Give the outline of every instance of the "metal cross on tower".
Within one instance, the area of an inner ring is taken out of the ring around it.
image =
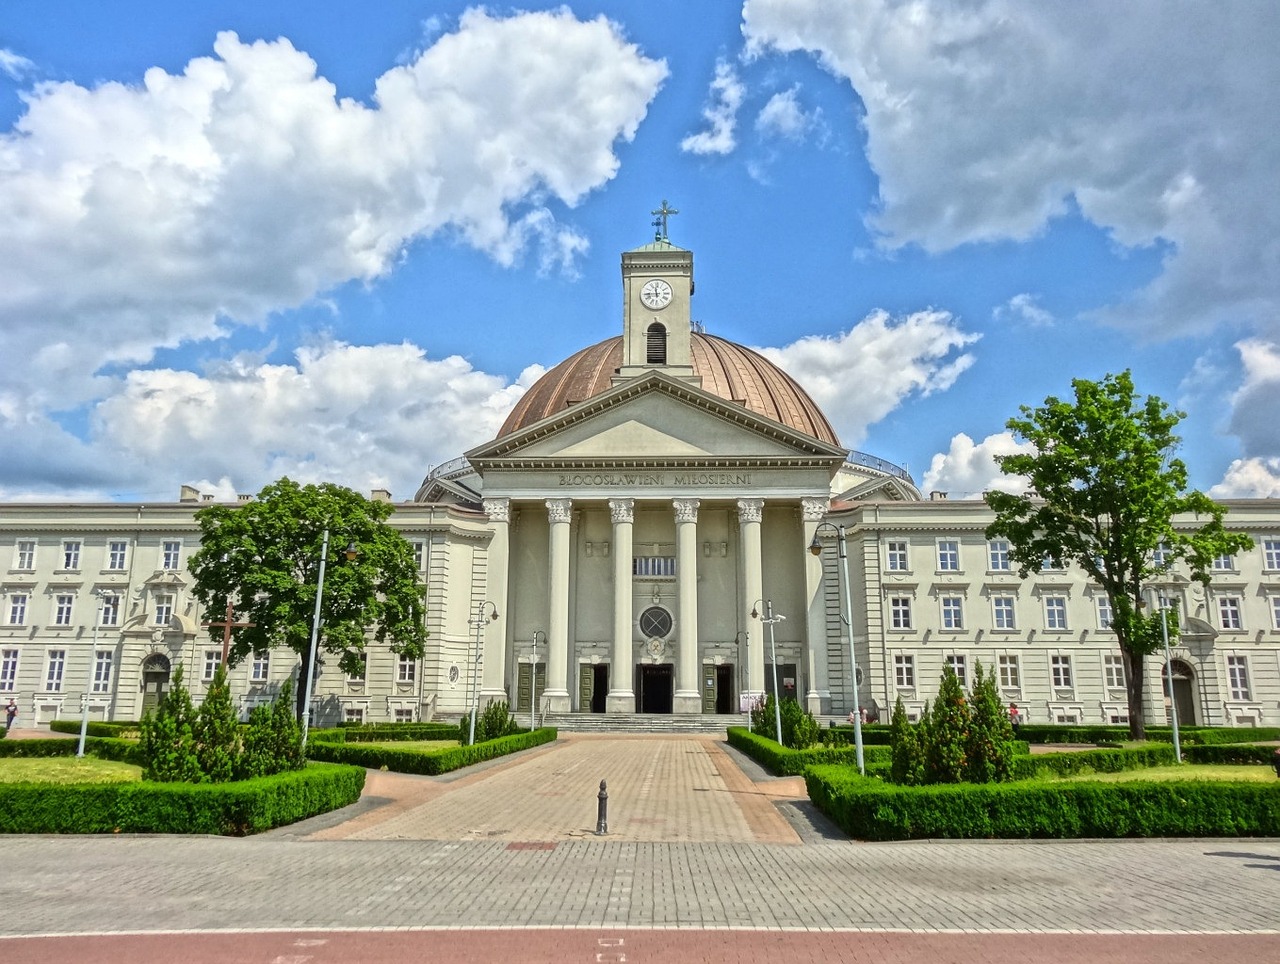
[[[220,627],[224,629],[223,636],[222,665],[226,667],[228,658],[231,638],[231,629],[236,628],[249,628],[257,625],[251,622],[239,623],[233,621],[234,611],[232,603],[228,600],[225,619],[221,622],[213,621],[202,623],[203,627],[214,628]]]
[[[669,207],[667,199],[663,199],[660,209],[654,210],[650,213],[656,216],[652,223],[654,227],[658,229],[655,234],[655,241],[662,241],[668,240],[668,216],[680,213],[677,209]]]

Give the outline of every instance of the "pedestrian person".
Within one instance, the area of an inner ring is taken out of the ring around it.
[[[6,707],[6,732],[11,729],[14,722],[18,714],[18,707],[13,698],[10,698]]]
[[[1018,736],[1019,731],[1022,720],[1022,715],[1017,703],[1011,702],[1009,708],[1009,717],[1014,736]]]

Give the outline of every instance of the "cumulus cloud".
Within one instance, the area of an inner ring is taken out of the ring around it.
[[[35,66],[33,62],[27,58],[17,54],[6,48],[0,48],[0,71],[15,80],[21,80],[24,76],[33,71]]]
[[[1129,303],[1108,309],[1106,318],[1162,335],[1201,330],[1223,322],[1245,321],[1275,331],[1280,314],[1280,193],[1274,189],[1274,173],[1280,166],[1280,128],[1273,122],[1280,70],[1273,43],[1280,34],[1280,4],[1237,4],[1228,18],[1205,5],[1149,0],[1127,3],[1024,4],[1010,0],[955,0],[926,4],[887,0],[833,5],[822,0],[745,0],[743,27],[750,55],[803,50],[815,54],[827,69],[850,82],[863,102],[868,157],[880,180],[880,206],[872,221],[887,249],[913,243],[935,252],[971,242],[1031,238],[1074,205],[1122,246],[1168,245],[1162,272]]]
[[[764,137],[777,137],[795,141],[803,140],[806,134],[820,122],[820,110],[816,109],[811,113],[804,111],[799,102],[799,84],[787,90],[773,95],[757,115],[755,122],[755,130]]]
[[[141,85],[42,83],[24,95],[26,109],[11,132],[0,136],[0,358],[23,360],[5,371],[11,424],[89,402],[111,389],[92,376],[110,363],[146,363],[157,349],[221,335],[230,325],[260,322],[274,311],[299,306],[350,280],[372,281],[391,271],[411,241],[443,232],[509,265],[532,246],[545,269],[570,267],[587,242],[552,214],[551,203],[573,206],[618,171],[615,142],[631,139],[668,72],[664,63],[645,57],[604,17],[580,23],[565,9],[498,19],[478,9],[463,14],[455,31],[439,37],[409,64],[392,67],[378,79],[370,105],[339,98],[311,58],[285,41],[245,43],[231,32],[218,35],[212,56],[193,59],[179,75],[149,69]]]
[[[1029,480],[1022,476],[1003,474],[995,460],[995,456],[1034,451],[1030,443],[1019,443],[1009,431],[987,436],[977,445],[968,434],[960,433],[953,437],[947,452],[935,454],[923,478],[922,487],[925,492],[940,491],[946,492],[953,498],[981,498],[984,491],[1002,491],[1017,495],[1028,490]]]
[[[846,332],[833,336],[808,336],[781,348],[757,349],[796,378],[833,423],[842,443],[855,448],[865,436],[868,425],[878,422],[910,396],[925,396],[948,389],[975,359],[963,349],[977,341],[980,335],[965,332],[947,311],[926,310],[895,319],[883,311],[875,311]]]
[[[709,125],[708,129],[685,137],[681,142],[681,150],[700,155],[729,153],[736,147],[736,133],[737,115],[745,95],[745,88],[731,64],[722,60],[717,62],[714,78],[712,82],[710,103],[703,109],[703,117]]]
[[[1035,327],[1046,327],[1052,325],[1054,321],[1053,315],[1038,304],[1036,296],[1026,293],[1021,293],[1014,296],[1004,305],[996,308],[994,314],[997,319],[1007,320]]]
[[[1210,488],[1207,494],[1214,499],[1241,498],[1280,498],[1280,457],[1265,458],[1250,458],[1233,460],[1226,472],[1222,481]]]
[[[400,498],[411,498],[427,465],[442,462],[495,435],[510,408],[544,369],[533,365],[514,383],[475,369],[459,356],[430,360],[420,348],[410,344],[361,347],[334,342],[298,351],[293,365],[260,365],[251,357],[204,374],[167,369],[131,372],[120,391],[96,407],[93,434],[111,447],[119,475],[140,481],[157,474],[171,475],[174,465],[202,491],[253,491],[284,474],[301,481],[337,480],[362,490],[385,486]]]
[[[1270,342],[1259,339],[1247,339],[1236,343],[1244,373],[1242,383],[1232,398],[1233,409],[1229,423],[1230,431],[1240,439],[1246,458],[1280,455],[1280,421],[1275,416],[1280,407],[1280,347]]]

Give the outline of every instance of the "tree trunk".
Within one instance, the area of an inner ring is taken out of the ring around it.
[[[1129,720],[1129,739],[1136,741],[1146,740],[1143,710],[1144,684],[1144,655],[1131,653],[1128,648],[1122,645],[1121,650],[1125,670]]]

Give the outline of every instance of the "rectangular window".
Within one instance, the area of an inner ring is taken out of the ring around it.
[[[887,570],[900,572],[909,570],[908,557],[908,545],[906,541],[895,541],[887,542],[886,549],[886,564]]]
[[[891,628],[898,630],[908,630],[912,628],[911,613],[911,601],[909,597],[892,597],[890,601],[891,622]]]
[[[359,665],[354,673],[348,675],[347,680],[354,683],[365,682],[367,675],[367,666],[368,658],[367,653],[361,653],[358,657],[358,661]]]
[[[172,619],[173,615],[174,596],[166,594],[155,597],[155,603],[154,624],[158,626],[168,626]]]
[[[1124,689],[1126,685],[1123,660],[1122,656],[1114,654],[1104,655],[1104,674],[1105,684],[1108,689]]]
[[[35,567],[35,556],[36,544],[34,540],[22,540],[17,542],[15,561],[15,569],[22,570],[33,570]]]
[[[113,654],[109,651],[96,651],[95,658],[92,692],[97,693],[108,693],[110,689],[113,660]]]
[[[1011,571],[1010,546],[1008,540],[994,540],[988,543],[989,555],[989,567],[991,571]]]
[[[270,667],[269,658],[269,653],[263,653],[259,654],[255,653],[253,659],[251,673],[251,681],[260,683],[268,680]]]
[[[425,569],[426,561],[426,543],[422,541],[414,541],[413,546],[415,569],[420,572]]]
[[[633,560],[633,576],[640,577],[674,577],[676,573],[676,560],[674,556],[635,556]]]
[[[1235,563],[1234,556],[1229,554],[1223,554],[1214,558],[1212,565],[1212,569],[1216,571],[1235,571]]]
[[[397,676],[397,681],[404,683],[413,682],[416,678],[416,660],[411,657],[402,655],[398,657]]]
[[[950,630],[963,630],[963,617],[962,598],[958,596],[947,596],[941,598],[942,628]]]
[[[8,622],[11,625],[18,626],[25,625],[27,610],[27,606],[29,597],[25,594],[15,594],[10,597],[9,617]]]
[[[1045,627],[1049,630],[1064,630],[1068,629],[1066,598],[1061,596],[1049,596],[1044,599],[1045,615]]]
[[[896,687],[907,689],[913,689],[915,685],[914,672],[914,657],[910,655],[896,655],[894,659]]]
[[[961,686],[967,686],[966,669],[966,657],[962,655],[951,655],[946,658],[946,666],[949,667],[956,676]]]
[[[365,718],[364,707],[348,706],[344,708],[344,721],[348,723],[359,724],[363,724]]]
[[[16,679],[18,670],[19,650],[15,649],[5,649],[0,652],[0,692],[14,692],[16,688]]]
[[[1016,623],[1014,601],[1013,596],[993,596],[992,600],[994,628],[1000,630],[1016,630]]]
[[[72,622],[72,613],[74,600],[74,596],[69,594],[60,594],[55,597],[54,622],[54,626],[70,626]]]
[[[1273,596],[1270,598],[1273,620],[1273,628],[1280,629],[1280,595]]]
[[[1231,699],[1235,701],[1249,701],[1251,697],[1247,659],[1243,656],[1229,656],[1226,658]]]
[[[414,721],[414,712],[412,708],[397,707],[394,711],[394,721],[398,723],[410,723]]]
[[[1109,597],[1105,595],[1099,595],[1096,598],[1098,628],[1104,630],[1112,629],[1113,613]]]
[[[998,659],[999,685],[1004,689],[1020,689],[1020,673],[1019,658],[1015,655],[1001,655]]]
[[[1051,668],[1052,684],[1055,689],[1071,689],[1073,685],[1071,667],[1071,660],[1069,656],[1061,655],[1053,655],[1051,659]]]
[[[107,564],[106,569],[114,571],[121,571],[125,569],[126,563],[127,544],[124,540],[108,541],[107,552]]]
[[[938,571],[959,571],[960,567],[959,560],[958,542],[953,540],[942,540],[937,543],[938,559]]]
[[[166,571],[176,571],[179,567],[181,543],[176,540],[162,542],[162,564],[161,568]]]
[[[1280,539],[1269,538],[1264,540],[1263,544],[1264,552],[1264,567],[1268,570],[1280,570]]]
[[[47,692],[61,692],[66,656],[65,650],[49,650],[47,656],[46,684],[45,688]]]
[[[81,543],[78,541],[65,541],[63,544],[63,563],[62,568],[65,570],[78,570],[80,566]]]
[[[1218,601],[1220,628],[1226,630],[1242,630],[1241,602],[1238,597],[1221,597]]]
[[[121,599],[120,595],[112,594],[108,594],[101,597],[102,612],[101,623],[102,626],[117,626],[119,622]]]
[[[204,670],[203,681],[208,682],[213,680],[217,669],[221,664],[222,654],[220,649],[209,649],[204,651]]]
[[[1165,567],[1170,560],[1170,551],[1167,543],[1162,540],[1152,552],[1152,566],[1158,569]]]

